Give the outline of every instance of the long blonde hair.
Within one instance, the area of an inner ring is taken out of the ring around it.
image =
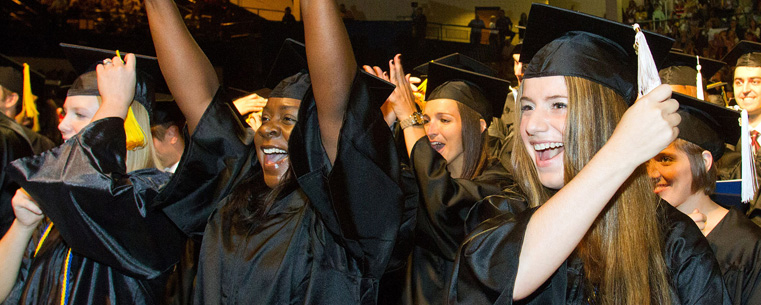
[[[132,150],[127,150],[126,159],[126,168],[128,173],[136,170],[155,167],[155,160],[152,136],[150,130],[150,118],[148,112],[144,106],[134,99],[130,106],[137,122],[144,135],[145,140],[145,144],[143,147]],[[98,101],[99,107],[102,105],[102,100],[100,96],[96,96]]]
[[[643,165],[638,167],[616,193],[577,247],[575,254],[583,261],[587,288],[598,287],[597,293],[587,290],[587,295],[600,304],[670,304],[668,268],[663,257],[664,240],[656,212],[658,199],[652,190],[652,184]],[[625,100],[611,89],[584,78],[565,76],[569,101],[564,138],[564,179],[567,184],[592,158],[607,141],[627,108]],[[544,187],[540,181],[534,165],[522,140],[518,139],[514,143],[512,161],[516,180],[526,195],[532,208],[546,202],[555,191]],[[516,120],[520,126],[520,111]]]

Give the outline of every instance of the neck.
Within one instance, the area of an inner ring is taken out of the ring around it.
[[[462,155],[460,155],[450,162],[449,161],[447,165],[447,169],[450,173],[450,176],[454,178],[461,178],[463,165],[463,160]]]
[[[707,236],[713,229],[723,218],[729,210],[722,207],[710,199],[710,197],[701,191],[698,191],[690,196],[686,201],[677,207],[679,211],[687,215],[691,214],[697,209],[702,214],[706,216],[705,226],[702,230],[703,235]]]

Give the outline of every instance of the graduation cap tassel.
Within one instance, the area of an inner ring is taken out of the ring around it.
[[[697,98],[701,100],[705,100],[705,96],[703,94],[703,75],[700,71],[701,68],[700,63],[700,56],[694,56],[696,57],[698,61],[698,65],[694,67],[697,71],[698,69],[698,75],[696,76],[695,85],[698,89],[698,94]]]
[[[135,150],[141,148],[145,146],[145,136],[133,113],[132,107],[130,107],[128,111],[127,117],[125,118],[124,125],[126,136],[126,142],[127,150]]]
[[[636,33],[634,47],[637,53],[638,57],[638,98],[648,93],[661,84],[660,77],[648,44],[644,34],[638,24],[632,26]]]
[[[36,132],[40,131],[39,118],[38,120],[39,113],[36,107],[35,101],[37,97],[33,95],[31,87],[29,64],[23,63],[23,75],[22,108],[20,113],[15,118],[17,122],[22,123],[25,119],[29,118],[33,120],[32,130]]]
[[[749,123],[747,110],[742,110],[741,115],[741,140],[742,148],[741,146],[742,166],[742,183],[741,198],[742,202],[749,203],[754,197],[757,187],[755,168],[753,161],[754,160],[753,153],[751,149],[751,144]]]

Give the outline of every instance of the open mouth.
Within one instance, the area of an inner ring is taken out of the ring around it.
[[[533,144],[534,151],[536,152],[537,160],[540,161],[546,161],[551,159],[558,155],[564,151],[564,146],[562,142],[547,142],[543,143]]]
[[[658,194],[666,190],[670,185],[665,183],[660,183],[656,184],[654,189],[654,193]]]
[[[440,153],[442,149],[443,149],[446,144],[437,141],[433,141],[432,143],[431,141],[431,145],[433,149]]]
[[[264,165],[272,165],[276,169],[286,161],[288,157],[287,151],[279,148],[273,147],[264,147],[261,149],[264,154],[263,161]]]

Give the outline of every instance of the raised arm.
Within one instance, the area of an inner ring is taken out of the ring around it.
[[[145,5],[151,32],[161,70],[170,90],[187,121],[188,131],[192,134],[201,117],[213,98],[220,85],[213,67],[208,59],[192,37],[185,25],[176,5],[173,0],[146,0]]]
[[[5,300],[10,293],[16,281],[25,251],[34,231],[44,216],[39,208],[24,191],[19,189],[16,193],[12,200],[13,207],[16,218],[10,228],[0,241],[0,259],[3,263],[0,266],[0,301]]]
[[[335,161],[337,150],[339,135],[348,101],[351,87],[357,70],[357,66],[348,35],[343,22],[338,13],[338,9],[334,0],[302,0],[301,5],[305,31],[305,42],[312,88],[318,112],[318,116],[323,146],[331,162]]]
[[[535,212],[526,228],[513,294],[513,299],[521,299],[527,297],[547,280],[568,257],[577,246],[598,216],[613,196],[635,170],[674,140],[678,134],[679,115],[675,113],[679,104],[670,97],[671,91],[668,86],[662,85],[640,99],[625,113],[608,142],[598,151],[592,159],[576,176]]]

